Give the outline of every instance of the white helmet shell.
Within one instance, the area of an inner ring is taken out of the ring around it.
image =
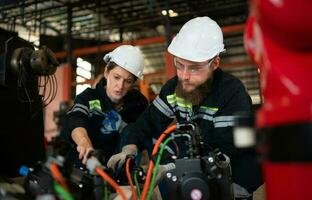
[[[215,21],[208,17],[198,17],[193,19],[192,19],[185,23],[179,32],[169,45],[168,50],[173,55],[190,61],[197,62],[201,62],[206,61],[211,59],[217,55],[221,52],[225,51],[223,41],[223,36],[222,31],[219,25]]]
[[[111,62],[113,62],[131,73],[140,79],[143,79],[144,58],[143,54],[139,48],[131,45],[121,45],[109,53],[104,56],[104,60],[106,63]]]

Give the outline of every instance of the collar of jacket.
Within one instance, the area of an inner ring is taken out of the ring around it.
[[[113,103],[107,95],[105,87],[107,84],[107,82],[105,78],[102,78],[97,84],[95,89],[97,94],[98,94],[100,99],[104,102],[105,106],[106,109],[104,110],[111,110],[115,107],[113,107]]]

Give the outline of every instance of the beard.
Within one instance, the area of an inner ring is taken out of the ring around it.
[[[190,91],[188,92],[183,89],[183,86],[180,80],[179,80],[175,90],[176,95],[181,98],[182,98],[187,102],[192,104],[193,105],[199,105],[203,100],[203,99],[211,93],[213,78],[214,77],[211,77],[202,84],[198,86],[192,91]]]

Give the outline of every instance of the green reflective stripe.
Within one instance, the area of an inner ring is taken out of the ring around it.
[[[192,109],[192,104],[188,104],[177,102],[177,105],[181,107],[186,108]]]
[[[94,109],[98,109],[101,110],[101,106],[100,101],[96,99],[97,100],[93,100],[89,101],[89,108],[90,110]]]
[[[170,95],[169,95],[166,97],[168,102],[168,103],[173,104],[177,101],[176,98],[176,94],[175,93]]]
[[[190,109],[192,108],[192,104],[190,103],[188,103],[184,100],[186,99],[181,98],[176,96],[176,93],[169,95],[166,97],[169,104],[170,103],[172,106],[177,105],[184,108],[190,108]]]
[[[200,106],[200,108],[206,109],[210,110],[217,111],[220,109],[216,107],[214,107]]]
[[[181,112],[188,113],[192,111],[192,109],[188,108],[180,107],[182,106],[177,106],[176,109],[177,110]]]
[[[214,115],[219,109],[220,108],[214,107],[200,106],[199,110],[197,111],[204,113],[211,114],[209,115]]]
[[[186,108],[192,108],[192,104],[188,103],[182,98],[177,97],[177,102],[178,106],[180,106]]]
[[[176,98],[176,93],[174,93],[170,95],[167,95],[167,100],[168,98],[171,99]]]

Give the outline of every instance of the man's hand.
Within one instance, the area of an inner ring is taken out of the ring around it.
[[[136,155],[137,153],[137,149],[136,145],[131,144],[123,147],[121,152],[112,156],[109,160],[107,164],[107,167],[112,169],[114,171],[116,167],[117,164],[119,169],[123,164],[124,163],[127,156],[130,155]]]
[[[170,170],[175,169],[175,164],[173,163],[169,163],[167,164],[160,165],[159,164],[157,173],[154,187],[155,187],[166,177],[166,173]],[[142,167],[144,172],[147,172],[148,168],[148,167],[149,166],[145,165],[143,166]]]
[[[170,170],[175,169],[175,164],[173,163],[167,163],[169,164],[159,165],[158,168],[158,172],[156,176],[155,186],[157,186],[159,183],[160,182],[166,177],[166,173]]]

